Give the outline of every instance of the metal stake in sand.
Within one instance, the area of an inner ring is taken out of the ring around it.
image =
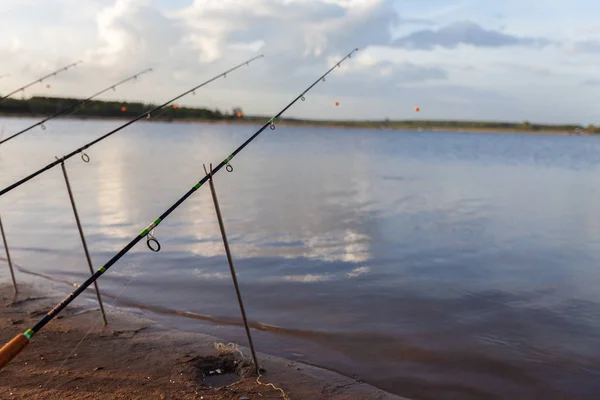
[[[87,261],[91,275],[95,274],[94,273],[93,265],[89,253],[86,241],[79,217],[74,198],[71,188],[70,183],[64,161],[60,163],[61,165],[69,197],[72,207],[75,218],[82,243],[83,248]],[[98,285],[96,281],[94,281],[94,285],[99,305],[105,325],[109,325],[108,324],[100,293]]]
[[[260,375],[259,366],[256,355],[250,331],[248,324],[244,306],[235,271],[231,254],[220,209],[216,192],[212,176],[213,175],[212,162],[210,165],[210,174],[207,170],[205,165],[203,165],[205,172],[208,177],[208,181],[210,185],[211,192],[220,229],[232,277],[245,328],[249,340],[249,344],[257,375]]]
[[[15,293],[17,293],[18,292],[17,285],[15,278],[13,267],[7,242],[1,218],[0,219],[0,232],[2,236],[3,243],[9,267],[14,288]]]

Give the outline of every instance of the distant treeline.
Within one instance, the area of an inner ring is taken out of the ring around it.
[[[71,107],[82,101],[83,99],[50,97],[36,97],[26,99],[7,99],[0,103],[0,115],[27,116],[48,116],[56,113],[63,109]],[[78,107],[71,113],[64,114],[66,116],[73,115],[77,117],[116,118],[133,118],[156,107],[157,104],[137,102],[91,100],[82,107]],[[193,108],[171,106],[156,113],[156,118],[169,120],[180,119],[220,120],[234,117],[233,112],[229,115],[218,110],[213,110],[202,108]]]
[[[509,122],[421,120],[395,121],[391,120],[338,121],[311,120],[288,118],[283,118],[279,121],[287,124],[332,127],[421,130],[486,130],[532,132],[559,132],[600,134],[600,126],[590,125],[586,127],[578,125],[556,125],[536,124],[528,122],[513,123]],[[216,109],[181,107],[172,104],[171,106],[154,114],[152,119],[159,120],[187,120],[214,121],[227,120],[231,121],[264,122],[271,117],[262,116],[248,116],[244,115],[241,108],[236,107],[229,111],[223,111]],[[23,116],[49,116],[78,103],[82,99],[51,97],[33,97],[28,99],[7,99],[0,103],[0,115]],[[105,101],[93,100],[65,116],[72,115],[79,118],[133,118],[158,106],[151,103],[117,101]]]
[[[294,119],[285,119],[286,123],[313,125],[350,127],[387,129],[426,130],[465,130],[472,131],[483,130],[531,132],[557,132],[580,133],[600,133],[600,126],[590,125],[586,127],[579,125],[559,125],[533,124],[527,121],[519,123],[507,122],[481,121],[466,121],[454,120],[450,121],[440,120],[407,120],[393,121],[389,120],[379,121],[375,120],[355,121],[321,121]]]

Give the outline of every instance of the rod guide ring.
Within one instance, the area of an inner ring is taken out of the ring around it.
[[[149,249],[154,252],[158,252],[161,250],[161,246],[157,239],[150,233],[147,236],[146,244]]]

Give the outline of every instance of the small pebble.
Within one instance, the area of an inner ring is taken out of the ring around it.
[[[102,367],[96,367],[92,370],[95,371],[101,370],[104,368]]]
[[[245,396],[243,397],[241,397],[240,400],[249,400],[249,398]]]

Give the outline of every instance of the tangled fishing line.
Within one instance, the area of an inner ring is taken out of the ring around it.
[[[251,363],[252,361],[250,358],[245,356],[244,355],[237,344],[231,342],[226,345],[223,343],[215,342],[214,345],[215,349],[218,351],[219,355],[223,355],[239,353],[242,359],[249,359]],[[284,390],[278,387],[271,383],[264,383],[259,380],[262,376],[259,371],[256,379],[256,383],[262,386],[271,387],[281,393],[281,398],[285,400],[290,400]],[[227,386],[230,387],[239,384],[241,381],[235,383]]]

